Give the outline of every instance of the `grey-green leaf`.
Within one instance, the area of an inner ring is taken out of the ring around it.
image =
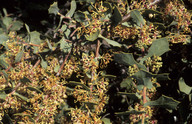
[[[129,65],[133,66],[135,63],[139,69],[140,68],[144,70],[147,70],[145,66],[136,62],[132,54],[130,53],[118,53],[120,54],[115,54],[114,56],[114,60],[119,63],[122,64],[126,65],[127,66],[131,66]]]
[[[138,83],[137,87],[138,85],[137,89],[138,87],[140,91],[141,90],[143,90],[139,88],[143,88],[141,87],[144,86],[145,86],[150,89],[153,87],[153,83],[151,82],[151,78],[154,76],[152,74],[148,72],[143,70],[140,70],[133,75],[133,76],[138,82]]]
[[[72,46],[72,43],[66,42],[64,37],[61,37],[63,38],[59,41],[60,43],[60,49],[66,53],[67,53],[71,50]]]
[[[154,106],[161,107],[169,109],[176,109],[176,108],[180,102],[175,100],[171,97],[170,97],[163,95],[158,99],[153,101],[150,101],[144,104],[145,108],[147,106]]]
[[[15,91],[13,95],[17,96],[23,100],[27,102],[30,100],[26,97],[16,92]]]
[[[12,31],[16,31],[20,30],[23,26],[23,23],[20,21],[15,21],[12,23],[12,27],[9,29]]]
[[[40,37],[40,33],[36,31],[32,31],[34,32],[30,32],[30,42],[33,44],[40,45],[41,41]],[[37,46],[33,46],[34,50],[34,53],[37,53],[39,49]]]
[[[122,16],[117,6],[115,5],[113,6],[115,6],[113,14],[111,18],[112,22],[114,26],[117,26],[119,23],[120,22],[122,21]]]
[[[17,54],[15,58],[15,63],[20,62],[23,56],[24,52],[22,51],[21,51],[18,53]]]
[[[5,92],[6,91],[0,91],[0,98],[1,100],[5,100],[7,95]]]
[[[74,0],[71,1],[71,6],[70,11],[65,15],[68,17],[72,17],[76,9],[77,5],[76,6],[76,1]]]
[[[129,110],[131,111],[119,112],[114,113],[117,115],[125,115],[136,114],[140,114],[145,113],[145,111],[141,111],[133,110]]]
[[[136,93],[131,93],[121,92],[117,92],[117,94],[121,95],[125,95],[129,98],[135,101],[139,101],[141,98],[140,99]]]
[[[180,78],[178,84],[179,82],[179,88],[181,92],[185,92],[184,93],[189,95],[191,93],[192,89],[192,87],[188,86],[185,82],[183,78],[182,77]]]
[[[71,81],[70,80],[68,84],[71,85],[78,85],[82,86],[85,90],[90,91],[90,88],[86,86],[87,85],[80,83],[82,82]]]
[[[145,23],[145,21],[143,17],[139,11],[138,10],[134,10],[132,11],[131,11],[130,15],[134,22],[139,26],[143,26]]]
[[[42,67],[42,68],[46,69],[48,65],[47,66],[47,62],[42,59],[41,58],[41,63],[40,63]]]
[[[59,12],[58,4],[59,3],[55,2],[49,7],[48,11],[50,15],[51,14],[57,15],[58,11]]]
[[[94,41],[98,38],[100,31],[98,29],[97,31],[89,35],[85,35],[86,40],[90,41]]]
[[[145,61],[148,57],[154,56],[152,55],[160,56],[166,52],[170,50],[169,47],[169,43],[167,39],[165,38],[162,38],[158,39],[154,41],[153,42],[150,48],[149,49],[148,54],[145,56],[144,57],[141,61],[142,64],[144,60]]]
[[[113,40],[108,39],[99,34],[99,36],[98,37],[103,39],[109,44],[113,46],[119,47],[123,46],[121,44]]]
[[[21,82],[25,84],[27,83],[31,83],[31,82],[28,78],[24,76],[22,79],[20,79]]]
[[[2,33],[1,35],[0,33],[0,44],[2,44],[2,45],[8,40],[8,36],[7,35]]]
[[[109,118],[103,118],[101,119],[104,124],[112,124]]]

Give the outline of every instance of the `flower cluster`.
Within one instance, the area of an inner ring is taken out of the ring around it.
[[[178,30],[182,29],[185,32],[189,32],[191,31],[189,27],[190,24],[191,26],[192,21],[191,23],[191,18],[192,16],[190,12],[188,12],[184,5],[180,2],[182,1],[175,0],[177,1],[172,2],[174,1],[170,1],[170,2],[166,4],[165,12],[166,16],[168,14],[174,17],[175,17],[175,21],[177,22],[177,28]]]
[[[152,24],[148,25],[146,25],[142,26],[138,32],[138,40],[136,44],[136,48],[137,47],[143,50],[145,47],[146,46],[148,46],[152,44],[152,42],[160,36],[159,33],[160,35],[160,31],[158,31],[156,27]]]
[[[134,38],[137,33],[138,35],[138,29],[124,26],[123,25],[120,25],[116,26],[113,30],[113,32],[115,37],[119,37],[123,39],[121,40],[127,39]]]
[[[154,55],[154,56],[147,58],[147,60],[145,62],[146,66],[149,67],[152,72],[156,72],[157,73],[162,66],[163,63],[161,62],[162,60],[162,58],[158,56]]]

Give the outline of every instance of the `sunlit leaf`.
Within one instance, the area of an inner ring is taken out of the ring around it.
[[[85,35],[86,40],[91,41],[95,41],[98,37],[100,32],[99,31],[98,29],[97,31],[91,34],[87,35]]]
[[[72,17],[76,9],[76,5],[77,7],[76,2],[77,1],[73,0],[71,2],[71,7],[69,11],[66,15],[66,16],[71,17]]]
[[[185,82],[183,78],[182,77],[180,78],[178,84],[179,82],[179,87],[180,91],[185,93],[189,95],[191,93],[192,89],[192,87],[188,86]]]
[[[101,119],[104,124],[112,124],[109,118],[103,118]]]
[[[33,44],[40,45],[41,41],[40,37],[40,33],[36,31],[32,31],[34,32],[30,32],[30,42]],[[33,46],[34,50],[34,53],[37,53],[39,49],[38,46]]]
[[[40,63],[42,67],[42,68],[46,69],[48,65],[46,61],[43,60],[43,58],[41,58],[41,63]]]
[[[62,39],[58,42],[60,42],[60,49],[66,53],[67,53],[71,50],[72,46],[72,43],[66,42],[65,38],[63,36]]]
[[[163,95],[158,99],[153,101],[150,101],[144,104],[145,108],[147,106],[154,106],[161,107],[169,109],[176,109],[176,108],[180,102],[175,100],[171,97],[170,97]]]
[[[48,11],[50,15],[51,14],[57,15],[58,11],[59,12],[58,4],[59,3],[55,2],[49,7]]]
[[[28,25],[26,24],[25,23],[25,27],[28,33],[30,33],[30,29]]]

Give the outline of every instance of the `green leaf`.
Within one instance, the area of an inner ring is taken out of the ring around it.
[[[8,40],[8,36],[5,34],[0,34],[0,44],[2,44],[2,45]]]
[[[113,14],[111,18],[112,22],[114,26],[117,26],[119,23],[120,22],[122,21],[122,16],[117,6],[115,5],[114,4],[115,7],[113,11]]]
[[[145,111],[141,111],[133,110],[129,110],[131,111],[119,112],[114,113],[117,115],[125,115],[136,114],[140,114],[147,113]]]
[[[75,12],[74,17],[74,19],[78,22],[87,22],[85,15],[86,14],[80,11],[76,11],[78,12]]]
[[[0,73],[1,71],[8,82],[8,75],[6,71],[4,70],[0,71]]]
[[[28,33],[30,33],[30,29],[28,25],[26,24],[25,23],[25,27]]]
[[[56,72],[56,74],[59,70],[60,66],[58,65],[54,67],[54,72]]]
[[[0,100],[5,100],[7,95],[5,92],[6,91],[0,91]]]
[[[65,23],[64,25],[62,25],[61,29],[63,34],[64,30],[65,32],[67,28],[67,25]]]
[[[175,100],[171,97],[170,97],[163,95],[158,99],[153,101],[150,101],[144,104],[144,107],[149,106],[154,106],[161,107],[169,109],[176,109],[176,108],[180,102]]]
[[[23,27],[23,23],[20,21],[14,21],[12,24],[11,28],[9,29],[12,31],[18,31]]]
[[[6,26],[6,29],[8,29],[12,22],[12,18],[10,17],[4,17],[2,20],[4,25]]]
[[[41,41],[40,37],[40,33],[36,31],[31,32],[29,33],[30,35],[30,42],[33,44],[40,45]],[[37,46],[33,46],[34,50],[33,52],[36,53],[38,53],[39,48]]]
[[[21,82],[25,84],[29,82],[30,84],[31,82],[28,78],[24,76],[22,79],[20,79]]]
[[[112,124],[109,118],[103,118],[101,119],[104,124]]]
[[[121,88],[125,88],[130,89],[132,86],[132,79],[129,77],[125,79],[124,78],[120,85]]]
[[[142,26],[145,25],[145,21],[143,17],[139,11],[138,10],[134,10],[132,11],[131,11],[130,15],[133,20],[138,26]]]
[[[161,73],[163,74],[158,74],[153,76],[159,81],[167,80],[171,80],[169,77],[169,73]]]
[[[64,53],[68,53],[71,49],[72,47],[72,43],[66,42],[64,37],[61,37],[63,38],[59,41],[60,43],[60,48],[63,52],[64,50]]]
[[[46,69],[48,65],[47,66],[47,62],[42,59],[44,58],[41,58],[41,63],[40,63],[42,67],[42,68]]]
[[[151,78],[154,77],[153,74],[152,74],[148,72],[143,70],[140,70],[134,74],[133,77],[138,81],[138,85],[137,86],[138,90],[143,90],[139,88],[143,88],[141,87],[145,86],[150,89],[153,87],[153,83],[151,82]]]
[[[188,86],[185,82],[183,78],[182,77],[180,78],[178,84],[179,82],[179,88],[181,92],[185,92],[184,93],[189,95],[191,93],[192,89],[192,87]]]
[[[148,54],[146,56],[145,55],[143,59],[141,59],[141,63],[143,63],[143,61],[144,61],[149,57],[154,56],[152,55],[160,56],[166,52],[170,50],[169,47],[169,43],[167,39],[165,38],[161,38],[159,39],[158,39],[154,41],[153,42],[150,48],[149,49]]]
[[[96,0],[79,0],[79,2],[83,2],[90,3],[95,3]]]
[[[46,41],[50,50],[53,51],[53,49],[51,48],[53,48],[51,44],[48,39]]]
[[[90,41],[94,41],[98,38],[100,31],[98,29],[97,31],[89,35],[85,35],[86,40]]]
[[[27,102],[30,100],[26,97],[16,92],[15,91],[13,95],[17,96],[23,100]]]
[[[121,95],[125,95],[129,98],[135,101],[140,101],[141,97],[137,96],[139,95],[135,93],[131,93],[121,92],[117,92],[117,94]]]
[[[76,6],[76,1],[74,0],[71,1],[71,6],[70,11],[65,15],[68,17],[72,17],[76,9],[77,5]]]
[[[42,93],[42,91],[35,87],[30,86],[26,87],[26,88],[32,91],[37,91],[38,93]]]
[[[5,62],[3,57],[0,57],[0,66],[1,66],[6,69],[9,67],[9,64]]]
[[[58,4],[59,3],[55,2],[51,5],[50,6],[48,10],[49,14],[52,14],[57,15],[58,11],[59,12]]]
[[[136,64],[138,68],[145,70],[147,70],[145,66],[136,62],[132,54],[130,53],[118,53],[120,54],[115,54],[114,56],[114,60],[119,63],[122,64],[123,64],[127,66],[131,66],[129,65],[134,66],[132,65]]]
[[[106,38],[99,34],[99,36],[98,37],[103,39],[109,44],[113,46],[119,47],[123,46],[117,42]]]
[[[15,58],[15,63],[20,62],[23,56],[24,52],[22,51],[21,51],[18,53],[17,54]]]
[[[86,86],[87,85],[80,83],[82,82],[71,81],[70,80],[68,84],[71,85],[78,85],[82,86],[85,90],[90,91],[90,88]]]

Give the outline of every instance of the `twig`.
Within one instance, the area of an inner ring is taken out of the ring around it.
[[[57,74],[55,75],[58,76],[59,76],[65,64],[65,63],[67,60],[72,50],[72,48],[70,51],[65,58],[65,59],[62,64]]]
[[[40,61],[40,58],[35,64],[33,67],[33,69],[37,67],[39,65]]]
[[[145,104],[147,102],[146,97],[146,89],[147,89],[145,85],[143,88],[143,95],[142,93],[143,97],[143,104]],[[142,119],[142,124],[144,124],[145,118],[145,114],[143,114]]]
[[[98,58],[99,56],[100,43],[100,42],[101,41],[97,40],[96,52],[95,55],[96,53],[95,57]]]

